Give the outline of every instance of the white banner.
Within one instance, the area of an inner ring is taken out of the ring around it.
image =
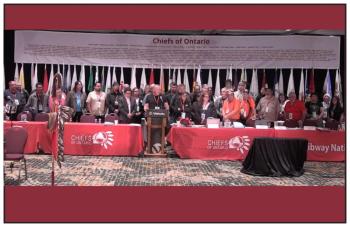
[[[65,64],[84,65],[111,65],[121,67],[131,67],[135,65],[140,68],[145,67],[159,68],[161,65],[179,68],[192,68],[197,65],[203,68],[226,68],[231,66],[235,68],[332,68],[339,68],[340,56],[340,38],[327,36],[189,36],[155,35],[111,34],[64,32],[34,31],[15,31],[15,62],[25,63]]]

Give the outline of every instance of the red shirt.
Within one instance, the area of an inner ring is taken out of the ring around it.
[[[302,120],[302,117],[305,110],[305,107],[304,102],[303,102],[299,100],[295,100],[295,102],[293,103],[290,101],[286,103],[285,108],[284,110],[287,116],[287,120],[290,112],[291,113],[293,114],[292,119],[297,121]]]

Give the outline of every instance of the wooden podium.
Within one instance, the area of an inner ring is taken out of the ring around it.
[[[168,112],[167,110],[159,110],[153,109],[155,110],[149,110],[147,113],[147,146],[144,154],[145,156],[166,157],[165,146],[165,127],[167,126]],[[157,145],[159,146],[154,146]]]

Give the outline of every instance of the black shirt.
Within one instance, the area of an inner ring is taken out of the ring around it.
[[[315,114],[319,115],[321,112],[322,105],[321,103],[317,103],[307,102],[305,105],[305,106],[307,110],[308,117],[312,117],[312,113],[315,112],[317,113]]]
[[[164,96],[160,95],[159,96],[155,96],[152,94],[151,94],[146,97],[145,104],[147,104],[149,105],[149,109],[165,109],[164,103],[168,103]]]

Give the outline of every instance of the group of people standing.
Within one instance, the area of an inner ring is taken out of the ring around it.
[[[115,81],[107,94],[102,91],[101,83],[95,82],[94,90],[87,94],[84,91],[82,81],[76,81],[71,91],[64,93],[62,89],[62,77],[57,73],[55,77],[51,95],[44,93],[42,83],[37,83],[36,88],[30,95],[13,81],[10,81],[9,86],[4,95],[5,113],[11,120],[15,120],[17,115],[23,111],[29,111],[34,115],[42,112],[46,113],[57,111],[58,106],[63,105],[70,107],[74,110],[72,121],[79,122],[82,115],[86,113],[90,113],[103,122],[106,114],[114,114],[118,116],[120,123],[140,123],[148,109],[164,109],[169,110],[169,123],[173,123],[182,118],[189,118],[196,124],[205,124],[207,118],[219,118],[223,121],[237,121],[246,124],[247,120],[263,119],[269,121],[273,121],[285,119],[292,119],[297,121],[301,124],[306,119],[322,120],[327,118],[342,121],[344,114],[343,108],[338,97],[332,97],[328,94],[323,95],[323,102],[318,102],[317,94],[311,94],[306,103],[297,99],[294,92],[288,93],[288,100],[282,93],[278,98],[273,95],[273,91],[268,88],[262,89],[259,97],[253,97],[246,88],[246,82],[240,81],[235,91],[231,80],[226,80],[225,87],[221,89],[221,94],[218,98],[213,95],[212,88],[205,84],[202,87],[195,85],[192,93],[186,92],[184,84],[171,83],[168,93],[162,94],[160,86],[155,84],[145,86],[143,90],[136,88],[131,89],[127,84],[120,85]]]

